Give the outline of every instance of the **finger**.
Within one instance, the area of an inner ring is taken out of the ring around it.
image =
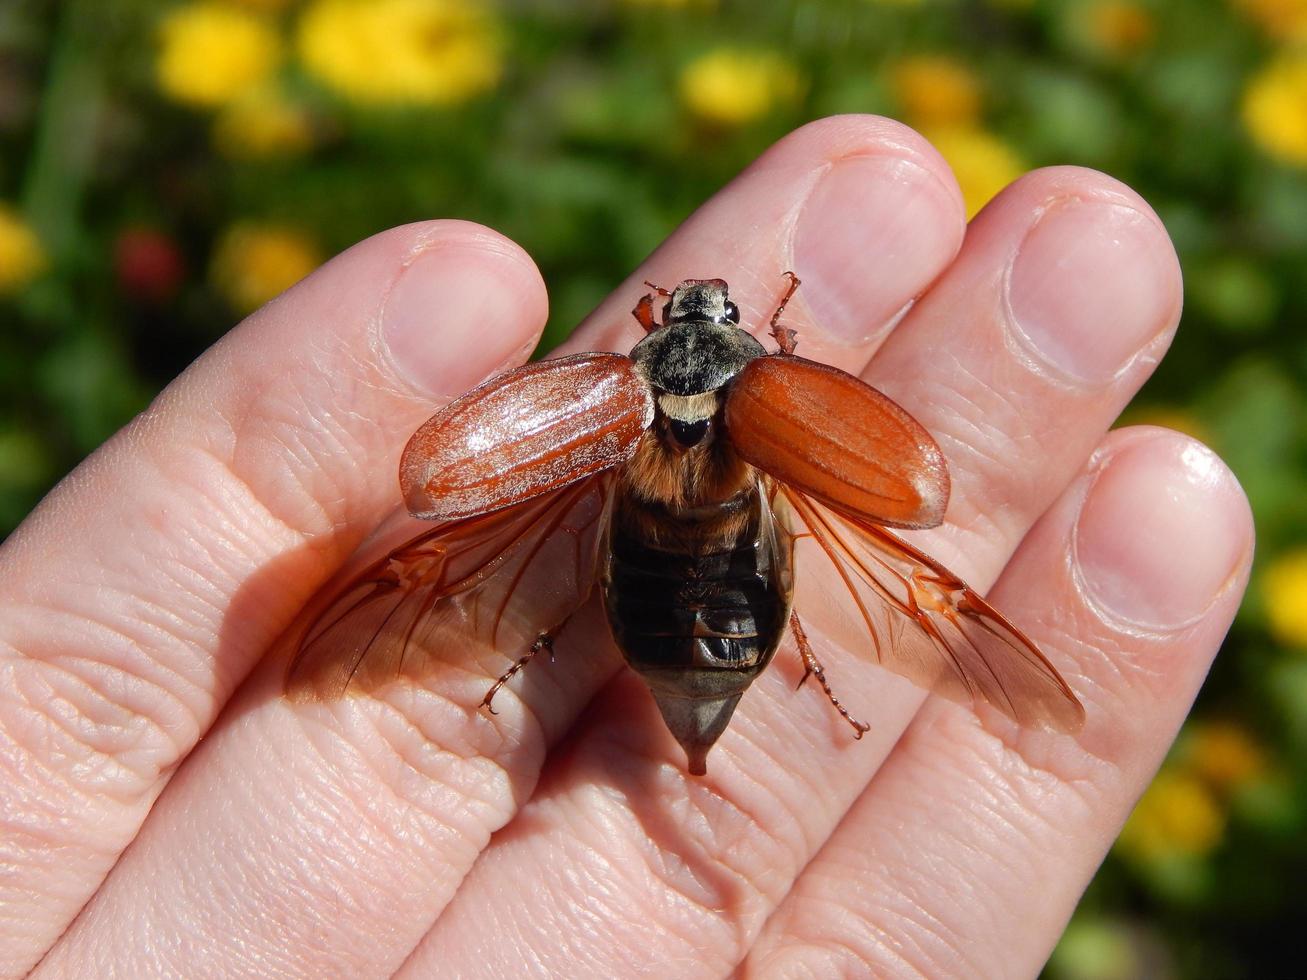
[[[1082,168],[1058,167],[1029,173],[993,201],[974,222],[959,260],[889,339],[863,376],[905,405],[936,438],[947,458],[954,485],[944,530],[922,537],[939,557],[965,577],[981,566],[993,574],[1033,521],[1060,492],[1169,347],[1179,318],[1183,295],[1178,261],[1161,221],[1137,194],[1112,178]]]
[[[645,280],[669,289],[688,278],[723,278],[741,312],[741,324],[774,350],[767,325],[787,284],[782,273],[793,269],[803,283],[787,308],[786,323],[800,328],[799,341],[803,355],[857,372],[908,307],[940,274],[957,253],[965,230],[965,211],[955,180],[935,150],[911,129],[885,118],[849,115],[830,118],[805,126],[771,148],[722,193],[709,200],[590,315],[563,347],[564,351],[611,349],[626,352],[643,336],[630,312],[638,299],[649,291]]]
[[[393,230],[358,245],[249,318],[175,381],[143,415],[110,441],[53,492],[0,551],[0,764],[8,775],[0,787],[0,906],[21,911],[0,921],[0,973],[22,973],[59,936],[133,836],[169,775],[208,727],[233,688],[365,530],[394,504],[394,474],[404,438],[433,404],[528,352],[544,320],[544,294],[535,267],[508,241],[482,228],[458,222],[435,222]],[[473,333],[478,342],[465,356],[447,357]]]
[[[501,691],[493,720],[476,710],[490,680],[454,664],[415,689],[395,687],[380,700],[354,699],[327,706],[288,706],[276,697],[279,680],[272,668],[252,682],[226,724],[209,736],[155,808],[151,821],[90,908],[47,961],[52,969],[72,972],[110,961],[128,973],[149,969],[148,955],[182,933],[207,952],[214,972],[275,971],[383,973],[399,965],[438,914],[494,831],[506,823],[534,786],[547,743],[559,737],[616,665],[605,628],[592,618],[570,628],[559,644],[559,665],[532,670],[527,687]],[[779,144],[683,226],[632,281],[722,275],[766,323],[788,265],[811,260],[822,295],[851,309],[824,342],[857,369],[882,326],[944,269],[956,250],[963,225],[959,194],[938,157],[915,134],[885,120],[845,118],[809,126]],[[638,334],[629,313],[645,287],[617,296],[589,320],[574,344],[593,349],[614,341],[626,349]],[[848,256],[834,255],[823,273],[815,256],[838,234],[861,249],[889,250],[894,258],[873,287],[847,273]],[[832,208],[851,220],[842,230],[826,212]],[[219,913],[208,908],[213,895],[225,896]],[[805,201],[820,200],[820,212],[805,214]],[[174,861],[178,853],[198,856],[183,866]],[[290,910],[270,919],[266,909]]]
[[[1039,972],[1094,872],[1174,738],[1243,596],[1251,557],[1252,528],[1248,505],[1234,477],[1210,451],[1185,437],[1159,429],[1115,432],[1021,547],[992,594],[999,605],[1026,621],[1045,652],[1065,665],[1089,712],[1079,741],[1016,732],[1007,724],[986,725],[940,704],[920,713],[866,792],[795,885],[749,957],[745,971],[769,975],[1034,976]]]
[[[693,963],[684,974],[717,975],[738,963],[775,905],[885,759],[926,695],[917,688],[867,666],[867,652],[821,642],[829,625],[816,621],[810,630],[840,700],[873,727],[857,744],[817,691],[792,691],[800,674],[790,645],[782,645],[777,665],[756,681],[711,757],[706,781],[686,776],[680,751],[666,733],[639,682],[625,677],[607,692],[544,777],[543,785],[517,823],[488,850],[412,962],[428,970],[437,962],[456,973],[520,974],[556,936],[570,937],[564,954],[615,974],[656,947],[660,961]],[[1141,384],[1170,338],[1179,310],[1179,267],[1161,225],[1135,194],[1090,170],[1059,169],[1031,174],[1004,192],[972,225],[958,258],[895,328],[865,371],[941,438],[953,474],[954,502],[942,531],[920,536],[981,588],[990,583],[1027,530],[1079,469],[1120,408]],[[1022,258],[1038,263],[1048,341],[1071,353],[1056,368],[1014,336]],[[839,594],[840,585],[827,566],[796,569],[799,614],[814,592]],[[453,960],[458,937],[476,928],[513,939]],[[1116,309],[1085,317],[1083,305],[1102,292],[1124,298]],[[1047,221],[1070,222],[1051,235]],[[513,880],[514,894],[502,894],[504,880]]]

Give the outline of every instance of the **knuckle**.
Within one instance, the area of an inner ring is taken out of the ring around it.
[[[63,648],[40,659],[21,654],[8,658],[4,703],[0,710],[8,765],[15,769],[45,773],[40,783],[55,792],[70,792],[85,798],[129,804],[147,795],[199,734],[195,703],[199,696],[190,683],[143,656],[139,642],[107,626],[84,625],[81,631],[95,634],[96,642]]]

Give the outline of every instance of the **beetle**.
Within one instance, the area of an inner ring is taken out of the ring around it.
[[[362,570],[304,633],[287,674],[287,692],[298,699],[329,698],[415,670],[441,642],[478,634],[501,648],[515,632],[526,650],[492,685],[481,704],[492,712],[495,693],[541,651],[549,651],[572,614],[598,589],[616,645],[648,686],[693,775],[706,773],[706,755],[725,729],[744,691],[771,662],[788,628],[806,669],[859,739],[867,728],[834,696],[794,604],[798,546],[832,563],[839,591],[878,663],[956,701],[987,701],[1018,722],[1073,732],[1083,721],[1083,709],[1072,690],[1032,642],[963,581],[890,530],[934,527],[942,523],[951,490],[946,460],[930,433],[891,399],[852,375],[796,355],[796,333],[780,321],[801,280],[787,271],[788,286],[769,322],[775,353],[744,330],[724,279],[685,280],[671,290],[652,285],[632,312],[646,333],[627,356],[599,351],[531,363],[493,378],[447,405],[414,433],[402,455],[398,480],[409,513],[434,525]]]

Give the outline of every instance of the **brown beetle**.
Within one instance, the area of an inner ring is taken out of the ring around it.
[[[592,353],[533,363],[490,380],[447,406],[416,431],[401,457],[400,485],[413,517],[439,522],[359,573],[307,630],[288,671],[287,689],[294,698],[327,698],[410,671],[441,637],[481,635],[501,646],[514,631],[528,651],[488,690],[483,705],[540,650],[546,649],[598,584],[616,644],[647,683],[694,774],[705,773],[707,753],[725,728],[744,690],[772,659],[789,625],[806,668],[859,737],[866,729],[834,697],[793,606],[796,545],[808,540],[830,561],[879,664],[960,702],[987,701],[1020,723],[1075,730],[1084,712],[1072,691],[1029,639],[955,576],[886,528],[928,528],[942,523],[949,496],[948,466],[930,434],[893,401],[844,371],[794,356],[794,335],[779,319],[800,281],[789,272],[790,284],[769,324],[780,350],[771,355],[743,329],[723,279],[689,280],[643,297],[633,313],[648,333],[629,354]],[[664,299],[661,324],[655,319],[655,297]]]

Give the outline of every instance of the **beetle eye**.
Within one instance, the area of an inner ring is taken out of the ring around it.
[[[677,443],[686,448],[690,448],[696,445],[703,439],[709,428],[709,419],[705,419],[689,422],[673,419],[669,420],[671,432]]]
[[[725,314],[728,321],[734,324],[738,325],[740,318],[738,307],[731,301],[725,302]]]

